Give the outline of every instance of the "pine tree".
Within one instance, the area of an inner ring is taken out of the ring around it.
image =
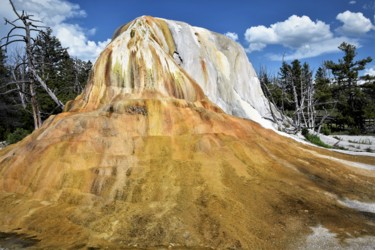
[[[292,99],[293,93],[291,86],[292,76],[291,71],[292,73],[291,67],[289,64],[284,61],[283,61],[278,74],[278,82],[282,92],[282,96],[281,101],[282,99],[281,108],[283,112],[284,110],[287,114],[291,114],[287,111],[293,110],[293,107],[294,108]]]
[[[336,84],[334,92],[334,98],[337,99],[338,103],[337,107],[340,112],[340,116],[341,120],[352,128],[356,130],[364,128],[364,117],[365,113],[364,110],[366,102],[363,93],[357,83],[358,81],[359,71],[365,69],[366,64],[372,61],[371,57],[356,61],[354,61],[356,54],[356,46],[343,42],[338,48],[344,52],[344,57],[336,63],[329,61],[325,62],[325,66],[332,71],[335,78]]]
[[[318,107],[318,108],[322,109],[323,108],[331,108],[333,100],[332,99],[332,88],[330,85],[330,81],[327,75],[326,69],[323,65],[323,67],[319,67],[315,75],[315,92],[314,97],[317,103]]]
[[[6,63],[6,53],[0,48],[0,140],[6,140],[7,135],[11,133],[17,129],[22,127],[26,130],[32,129],[33,125],[32,120],[30,116],[23,108],[19,103],[19,97],[17,89],[14,85],[9,83],[12,82],[11,75],[11,69]]]
[[[40,32],[35,41],[33,50],[34,58],[34,65],[37,72],[43,80],[56,95],[59,100],[63,103],[67,101],[65,89],[67,85],[72,84],[72,60],[69,55],[66,48],[63,48],[60,42],[56,37],[52,35],[52,29],[48,29],[44,32]],[[39,101],[43,121],[51,114],[61,112],[56,107],[55,103],[42,88],[37,88],[37,97]]]

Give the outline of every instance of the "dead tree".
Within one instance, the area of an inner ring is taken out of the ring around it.
[[[5,24],[12,26],[8,34],[0,40],[6,42],[0,46],[0,48],[5,48],[9,45],[13,43],[20,42],[24,44],[26,59],[25,63],[29,74],[30,75],[28,83],[29,85],[29,92],[31,103],[34,120],[34,125],[35,129],[39,128],[42,123],[41,114],[36,95],[36,84],[42,87],[56,104],[59,108],[63,109],[64,105],[57,97],[54,92],[50,89],[42,78],[38,73],[35,66],[34,62],[33,49],[35,42],[34,38],[31,36],[31,32],[43,32],[44,26],[34,24],[41,21],[32,19],[33,15],[29,15],[23,10],[21,14],[17,12],[13,3],[12,0],[9,0],[13,10],[17,17],[14,21],[10,21],[7,19],[5,19]],[[21,21],[22,25],[18,25],[19,21]],[[18,31],[20,31],[24,34],[19,34]]]

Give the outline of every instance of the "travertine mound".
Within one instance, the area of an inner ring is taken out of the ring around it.
[[[208,98],[227,113],[240,117],[247,118],[257,122],[268,128],[278,127],[274,118],[281,119],[281,115],[268,101],[262,92],[258,78],[243,48],[238,44],[225,36],[197,27],[193,27],[185,23],[144,16],[125,25],[117,30],[109,47],[100,57],[97,63],[97,73],[91,88],[87,88],[83,96],[84,108],[95,108],[114,99],[122,99],[124,94],[130,94],[138,96],[148,90],[157,90],[162,96],[171,96],[192,101],[198,100],[203,97],[200,89],[197,94],[196,84],[200,87]]]
[[[348,201],[375,202],[375,175],[370,165],[375,165],[374,157],[349,156],[304,145],[279,135],[252,121],[229,115],[207,98],[201,82],[183,67],[173,53],[176,40],[173,29],[174,22],[150,17],[141,17],[120,29],[96,62],[90,81],[82,95],[67,105],[66,111],[47,120],[41,128],[22,141],[0,151],[0,231],[22,233],[37,237],[36,248],[59,249],[74,248],[145,249],[282,249],[302,246],[312,227],[325,227],[342,239],[375,235],[374,214],[353,209]],[[207,65],[216,63],[205,59]]]

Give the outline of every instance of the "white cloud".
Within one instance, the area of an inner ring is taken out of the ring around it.
[[[230,38],[235,41],[239,40],[238,39],[238,34],[234,32],[229,32],[225,33],[225,37],[226,36]]]
[[[260,42],[258,43],[250,43],[248,47],[248,48],[245,49],[246,52],[250,53],[254,51],[261,51],[268,45],[264,43],[260,43]]]
[[[70,54],[84,60],[93,60],[93,54],[95,57],[100,54],[100,53],[110,41],[110,38],[102,42],[96,42],[88,40],[87,36],[86,36],[81,27],[77,25],[63,23],[55,26],[55,31],[56,37],[58,37],[61,42],[63,46],[67,47]]]
[[[313,21],[307,16],[298,16],[294,15],[283,21],[272,24],[268,27],[264,26],[257,26],[248,28],[245,33],[245,39],[250,43],[246,51],[250,53],[256,51],[261,51],[270,45],[281,45],[287,50],[283,55],[277,54],[268,54],[267,56],[272,60],[289,60],[315,57],[320,55],[339,51],[338,47],[343,41],[354,45],[360,48],[359,40],[348,36],[347,32],[339,36],[335,35],[331,30],[329,25],[319,20]],[[360,13],[352,13],[347,11],[338,15],[338,19],[344,22],[345,31],[352,31],[352,26],[362,25],[361,28],[355,28],[358,30],[362,29],[362,32],[373,28],[372,24],[368,25],[368,20]]]
[[[371,22],[370,19],[366,18],[361,12],[354,13],[349,11],[344,11],[346,12],[340,13],[337,15],[336,19],[342,22],[343,26],[340,27],[336,30],[339,32],[346,35],[359,35],[364,34],[375,28]]]
[[[356,4],[356,1],[353,0],[348,3],[352,5]]]
[[[364,72],[364,76],[365,75],[375,76],[375,65],[369,68],[366,68]]]
[[[100,42],[92,41],[87,37],[96,34],[96,29],[94,28],[86,30],[80,26],[67,23],[70,18],[83,18],[87,16],[86,12],[80,8],[79,4],[74,4],[64,0],[14,0],[14,3],[18,11],[25,10],[28,14],[32,14],[34,15],[33,19],[41,20],[44,25],[51,27],[55,36],[60,40],[63,47],[67,47],[70,55],[81,59],[94,61],[99,54],[110,41],[110,39]],[[14,15],[8,0],[0,0],[0,4],[2,7],[0,11],[0,18],[3,19],[5,17],[11,20],[13,20],[17,17]],[[2,38],[10,28],[8,24],[0,33]]]
[[[341,51],[338,48],[342,42],[346,42],[354,45],[359,48],[360,46],[357,40],[344,37],[338,37],[336,38],[332,38],[324,41],[318,42],[314,42],[301,46],[293,51],[292,53],[281,55],[275,54],[269,55],[269,59],[276,61],[281,61],[282,59],[287,60],[301,59],[315,57],[323,54]]]
[[[86,12],[83,10],[81,10],[78,4],[74,4],[64,0],[14,0],[14,3],[18,10],[24,10],[28,12],[36,15],[37,19],[42,20],[46,25],[50,26],[54,26],[61,23],[70,18],[75,17],[86,17]]]
[[[245,38],[250,44],[248,51],[262,50],[264,48],[268,45],[275,44],[280,44],[288,48],[297,49],[311,43],[329,39],[333,37],[333,35],[330,30],[330,26],[321,21],[317,20],[316,22],[312,21],[309,17],[305,16],[301,17],[294,15],[282,22],[278,22],[267,27],[263,26],[259,26],[248,28],[245,33]]]

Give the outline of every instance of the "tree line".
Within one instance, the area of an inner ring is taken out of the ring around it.
[[[16,11],[11,0],[10,2],[17,17],[15,21],[6,20],[6,25],[10,25],[10,30],[6,36],[1,39],[0,50],[0,140],[6,140],[10,142],[16,141],[35,129],[40,127],[43,121],[48,118],[51,114],[56,114],[62,111],[65,103],[69,100],[74,99],[82,90],[86,83],[92,64],[90,61],[86,62],[76,58],[71,57],[68,52],[67,48],[63,48],[59,40],[53,35],[50,28],[39,25],[39,21],[33,19],[32,15],[29,15],[23,11],[20,13]],[[18,45],[13,47],[9,49],[11,45]]]
[[[279,110],[293,121],[294,133],[306,128],[319,132],[329,133],[333,130],[340,131],[344,130],[350,134],[369,133],[374,133],[374,127],[370,127],[366,126],[366,121],[375,118],[375,77],[368,75],[360,76],[359,72],[365,69],[366,64],[372,61],[371,56],[360,60],[356,60],[356,46],[344,42],[338,48],[344,53],[343,57],[336,62],[330,60],[326,61],[316,70],[315,76],[308,63],[295,60],[290,63],[283,61],[277,76],[271,76],[263,69],[260,70],[259,75],[260,81],[264,92]]]

